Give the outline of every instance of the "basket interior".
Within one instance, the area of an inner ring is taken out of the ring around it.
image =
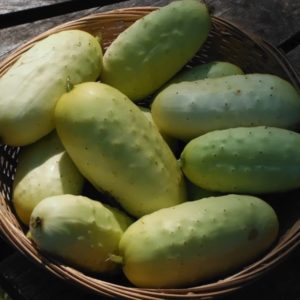
[[[278,241],[268,253],[252,264],[235,273],[195,287],[177,290],[160,290],[134,289],[122,276],[118,278],[94,277],[63,265],[51,258],[38,252],[26,237],[26,230],[15,217],[11,203],[12,187],[20,148],[0,144],[0,188],[1,226],[3,232],[11,243],[23,253],[58,276],[95,292],[107,295],[121,295],[129,298],[134,296],[155,297],[180,297],[192,293],[199,296],[206,296],[225,293],[240,287],[261,275],[267,270],[271,269],[299,244],[300,230],[300,190],[274,195],[266,195],[261,197],[270,203],[278,214],[280,225],[280,233]],[[196,65],[217,60],[224,60],[235,64],[241,67],[245,73],[268,73],[277,75],[288,80],[299,90],[299,80],[292,68],[283,56],[271,46],[259,39],[250,36],[222,19],[213,17],[213,26],[205,44],[185,68],[191,68]],[[95,35],[101,34],[105,50],[114,38],[134,21],[155,8],[136,8],[134,9],[125,9],[107,13],[94,15],[56,27],[33,39],[19,49],[0,64],[0,75],[4,73],[16,60],[21,53],[25,51],[37,41],[54,32],[74,28],[85,30]],[[89,185],[86,190],[90,197],[95,192]]]

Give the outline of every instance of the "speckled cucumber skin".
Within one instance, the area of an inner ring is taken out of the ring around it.
[[[125,229],[124,222],[120,225],[115,213],[111,211],[108,205],[104,206],[99,202],[83,196],[65,195],[47,197],[39,203],[35,208],[32,213],[30,221],[30,237],[40,250],[44,251],[61,259],[68,264],[90,272],[112,272],[117,269],[117,265],[110,260],[110,256],[118,254],[118,247],[119,241]],[[129,225],[131,221],[124,213],[118,211]]]
[[[294,87],[288,82],[276,76],[267,74],[250,74],[248,75],[235,75],[218,78],[200,80],[192,82],[183,82],[176,84],[172,84],[157,95],[152,104],[151,110],[153,118],[159,129],[171,136],[188,141],[210,131],[235,127],[261,126],[261,125],[284,128],[294,128],[300,121],[300,96]]]
[[[43,199],[50,196],[65,194],[80,194],[83,187],[84,179],[66,152],[59,139],[55,131],[54,131],[36,142],[30,145],[23,147],[18,158],[18,165],[16,171],[15,178],[13,182],[13,197],[12,201],[17,215],[24,224],[28,226],[31,213],[35,206]]]
[[[163,138],[169,146],[173,153],[176,154],[179,150],[179,141],[174,138],[167,135],[162,132],[160,132]],[[152,122],[153,125],[156,126],[152,117],[151,111],[150,108],[146,108],[146,107],[139,106],[140,109],[150,122]]]
[[[274,210],[265,202],[255,197],[238,195],[226,195],[228,196],[212,197],[185,203],[169,208],[163,209],[141,218],[127,228],[120,242],[120,254],[123,258],[123,270],[128,279],[135,285],[139,287],[156,288],[175,288],[192,285],[205,280],[217,279],[222,275],[238,270],[256,258],[269,248],[276,238],[278,233],[278,221]]]
[[[211,21],[207,8],[203,3],[195,0],[186,0],[182,1],[176,1],[149,14],[137,21],[126,30],[119,35],[106,51],[103,58],[103,72],[101,76],[102,81],[118,89],[134,101],[144,98],[152,93],[165,83],[173,76],[191,59],[207,38],[210,29]]]
[[[144,115],[137,106],[118,90],[105,84],[99,83],[84,83],[78,85],[70,92],[61,97],[55,110],[55,118],[57,131],[68,153],[83,175],[97,188],[105,191],[114,196],[119,203],[131,214],[138,217],[164,207],[168,207],[185,201],[185,189],[181,170],[172,152],[161,136],[157,129]]]
[[[29,50],[23,54],[20,58],[8,71],[0,80],[0,138],[5,143],[10,145],[19,146],[27,145],[36,141],[47,134],[54,128],[53,113],[55,105],[59,97],[68,89],[68,85],[75,84],[86,81],[93,81],[97,79],[100,73],[102,66],[102,50],[96,38],[86,32],[75,30],[71,30],[53,34],[37,43]]]
[[[228,76],[233,75],[240,75],[244,74],[240,67],[228,62],[219,61],[215,61],[210,63],[199,65],[187,70],[181,72],[172,79],[169,84],[173,83],[177,83],[185,81],[194,81],[209,78],[216,78]]]
[[[203,188],[210,190],[231,193],[247,193],[256,194],[265,193],[282,192],[298,188],[300,187],[300,134],[295,132],[283,129],[259,126],[251,128],[236,128],[210,132],[191,141],[187,144],[182,153],[180,159],[183,172],[190,181]]]

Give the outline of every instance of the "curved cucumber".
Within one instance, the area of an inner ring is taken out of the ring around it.
[[[101,76],[102,81],[118,89],[134,101],[144,98],[152,93],[165,83],[181,69],[194,55],[199,49],[207,38],[210,28],[211,20],[205,4],[195,0],[186,0],[182,1],[176,1],[149,14],[137,21],[127,29],[119,35],[106,51],[103,58],[103,72]]]
[[[267,127],[255,127],[251,128],[236,128],[210,132],[191,141],[187,144],[181,155],[181,163],[182,169],[188,179],[202,188],[214,191],[240,193],[264,193],[281,192],[295,189],[300,187],[300,134],[295,132],[283,129]]]
[[[21,56],[19,60],[0,78],[0,138],[5,143],[10,145],[19,146],[27,145],[36,141],[47,134],[54,129],[53,114],[55,105],[59,97],[68,90],[71,85],[86,81],[95,81],[100,74],[102,66],[102,51],[97,39],[86,32],[78,30],[70,30],[53,34],[36,44]]]
[[[215,278],[242,267],[256,258],[269,248],[276,238],[278,233],[278,219],[273,209],[265,202],[255,197],[236,195],[226,195],[228,196],[212,197],[185,203],[157,211],[141,218],[128,227],[120,241],[120,254],[123,258],[123,270],[128,279],[135,285],[139,287],[156,288],[175,288],[193,285],[201,281]]]
[[[185,190],[182,173],[172,152],[154,125],[147,119],[139,108],[123,94],[114,88],[102,83],[83,83],[74,87],[72,91],[61,97],[55,110],[55,119],[57,131],[68,153],[83,175],[97,188],[105,191],[114,196],[119,203],[131,214],[138,217],[164,207],[168,207],[185,201]]]
[[[218,78],[200,80],[192,82],[183,82],[176,84],[172,84],[158,94],[154,100],[151,109],[152,115],[155,122],[159,129],[169,135],[184,140],[189,140],[210,131],[236,127],[268,126],[286,128],[294,128],[300,121],[300,96],[294,87],[288,82],[276,76],[267,74],[251,74],[247,75],[235,75]]]

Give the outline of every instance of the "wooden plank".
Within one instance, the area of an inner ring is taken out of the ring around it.
[[[4,238],[0,232],[0,261],[2,260],[6,257],[14,252],[14,251]]]
[[[15,253],[0,263],[0,282],[5,286],[7,291],[14,291],[15,295],[14,299],[21,300],[48,300],[52,299],[67,300],[79,300],[83,299],[88,300],[107,299],[106,297],[93,295],[89,292],[70,285],[65,282],[58,279],[36,266],[19,254]],[[295,251],[290,257],[273,271],[269,273],[256,282],[243,289],[221,299],[224,300],[242,300],[265,299],[279,300],[280,299],[299,300],[300,290],[300,252]]]
[[[288,59],[292,65],[297,71],[300,77],[300,45],[299,45],[287,54]]]
[[[0,281],[5,290],[9,292],[14,299],[21,300],[48,300],[52,299],[69,300],[78,300],[83,299],[88,300],[92,299],[89,294],[76,287],[67,285],[66,283],[53,276],[49,273],[42,270],[37,266],[26,259],[20,254],[16,253],[3,260],[0,264]]]
[[[130,0],[115,4],[103,6],[101,6],[94,8],[80,11],[42,20],[3,29],[0,30],[0,60],[4,59],[9,53],[30,39],[39,34],[53,27],[62,23],[82,17],[88,15],[92,13],[101,12],[127,7],[142,6],[162,6],[172,1],[170,0],[156,0],[152,1],[148,0]]]
[[[0,49],[0,60],[4,59],[10,52],[18,47],[30,39],[39,34],[53,27],[65,22],[85,16],[93,12],[95,9],[89,9],[85,10],[47,19],[42,20],[7,28],[0,30],[0,42],[1,40]]]
[[[207,0],[208,5],[214,8],[214,15],[221,16],[226,19],[233,22],[245,30],[258,35],[275,45],[279,44],[290,37],[292,33],[299,29],[300,11],[300,1],[287,0],[283,1],[273,0],[264,1],[260,6],[257,1],[237,0],[224,1],[216,0]],[[140,6],[162,6],[172,1],[168,0],[158,0],[154,1],[146,0],[131,0],[115,4],[81,11],[47,19],[0,30],[0,60],[10,51],[23,43],[32,37],[54,26],[69,20],[75,19],[92,12],[96,12],[107,11],[113,9],[125,7]],[[281,15],[285,16],[284,22],[279,22]],[[266,19],[267,12],[271,12],[274,7],[274,13],[269,15]],[[34,1],[25,0],[33,3]]]
[[[98,0],[89,0],[85,1],[79,0],[65,0],[60,2],[42,6],[38,6],[31,8],[20,10],[13,12],[8,13],[0,14],[0,28],[6,28],[26,23],[49,18],[66,14],[86,9],[97,7],[101,4],[103,6],[116,2],[112,0],[101,0],[101,2]],[[126,1],[124,0],[117,0],[117,2]]]
[[[53,4],[65,2],[67,0],[34,0],[36,1],[28,0],[1,0],[0,3],[0,14],[2,14],[14,12],[43,6],[47,6]]]
[[[229,0],[225,1],[219,0],[206,0],[207,4],[212,8],[214,8],[214,15],[222,17],[232,22],[237,25],[242,29],[257,35],[276,46],[282,43],[287,39],[299,31],[300,27],[300,1],[292,0],[263,0],[265,1],[257,0]]]

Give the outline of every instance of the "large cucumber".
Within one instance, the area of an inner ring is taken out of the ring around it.
[[[181,204],[170,208],[162,209],[139,219],[126,230],[120,241],[120,254],[123,259],[123,270],[129,280],[138,287],[157,288],[175,288],[194,285],[204,280],[217,279],[221,276],[237,270],[254,260],[272,245],[278,233],[278,219],[272,208],[265,202],[255,197],[238,195],[216,196]]]
[[[236,128],[210,132],[191,141],[187,144],[181,155],[181,163],[183,171],[189,180],[195,184],[205,189],[222,192],[245,193],[264,193],[281,192],[295,189],[300,187],[300,134],[295,132],[283,129],[267,127],[254,127],[252,128]]]
[[[184,0],[182,1],[176,1],[149,14],[137,21],[125,31],[121,33],[105,52],[103,60],[103,72],[101,76],[103,82],[108,84],[118,89],[129,97],[133,101],[141,99],[151,94],[173,76],[191,59],[207,38],[210,27],[211,21],[208,11],[204,3],[196,0]]]
[[[20,58],[8,71],[0,80],[0,140],[7,144],[17,146],[27,145],[36,141],[47,134],[54,128],[53,115],[54,108],[58,99],[71,85],[86,81],[95,81],[100,74],[102,66],[102,51],[97,39],[86,32],[78,30],[69,30],[53,34],[36,44],[29,50],[23,54]]]
[[[261,126],[262,125],[286,128],[292,128],[300,123],[300,96],[294,87],[288,82],[276,76],[267,74],[251,74],[247,75],[235,75],[218,78],[207,79],[190,82],[183,82],[176,84],[172,84],[158,94],[153,102],[151,110],[154,121],[162,132],[174,137],[185,140],[189,140],[210,131],[235,127]]]
[[[58,133],[68,153],[81,172],[96,188],[106,191],[115,197],[126,210],[133,215],[138,217],[164,207],[168,207],[185,201],[185,191],[182,173],[173,154],[156,127],[147,119],[139,108],[123,94],[114,88],[102,83],[83,83],[74,87],[72,91],[62,96],[58,102],[55,112],[55,120]]]
[[[13,185],[13,204],[18,216],[24,224],[29,225],[30,216],[35,206],[43,199],[50,196],[65,194],[80,194],[83,187],[84,180],[62,145],[55,131],[34,143],[23,148],[19,156],[17,168]]]

